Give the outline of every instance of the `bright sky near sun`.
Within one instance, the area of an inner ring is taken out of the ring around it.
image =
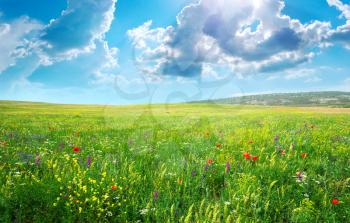
[[[200,1],[190,0],[41,0],[0,0],[0,99],[39,101],[61,103],[127,104],[142,103],[176,102],[218,98],[259,93],[339,90],[350,91],[350,0],[204,0]]]

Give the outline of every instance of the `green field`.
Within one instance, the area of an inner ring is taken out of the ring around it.
[[[90,106],[42,104],[38,103],[0,102],[0,222],[311,222],[350,222],[350,109],[271,107],[192,104],[137,106]]]

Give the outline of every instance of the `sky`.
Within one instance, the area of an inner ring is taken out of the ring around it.
[[[121,104],[170,103],[265,93],[319,91],[350,91],[350,0],[200,0],[54,0],[0,0],[0,100],[12,100],[83,104]]]

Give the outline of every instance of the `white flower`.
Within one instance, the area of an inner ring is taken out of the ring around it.
[[[296,182],[300,183],[304,181],[305,181],[305,180],[307,176],[305,172],[298,171],[298,173],[297,171],[295,178],[296,176]]]
[[[146,215],[148,213],[149,209],[145,208],[145,209],[140,210],[140,214],[142,215]]]

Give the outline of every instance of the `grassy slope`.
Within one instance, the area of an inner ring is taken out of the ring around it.
[[[335,107],[350,107],[350,92],[337,92],[316,92],[294,93],[284,93],[270,94],[254,95],[222,99],[212,100],[207,102],[222,104],[252,104],[256,105],[287,106],[312,106]]]
[[[0,102],[0,142],[7,142],[0,145],[0,215],[3,221],[44,221],[62,220],[71,221],[135,221],[140,220],[148,222],[185,221],[215,222],[220,221],[259,221],[266,222],[297,221],[346,222],[350,216],[349,204],[350,200],[349,194],[350,113],[348,109],[271,107],[194,104],[107,107],[88,105],[84,106],[7,102]],[[246,151],[258,156],[257,162],[245,160],[242,155]],[[308,175],[303,182],[297,183],[295,177],[298,170]],[[335,206],[329,202],[335,196],[342,202]],[[81,147],[81,152],[77,154],[72,152],[73,145]],[[228,161],[231,167],[230,173],[225,173],[225,167]],[[92,163],[89,169],[86,163],[87,157],[91,157]],[[302,152],[309,154],[304,160],[299,156]],[[212,159],[214,163],[205,168],[208,159]],[[281,155],[281,149],[286,149],[286,155]],[[274,135],[279,135],[279,140],[275,142]],[[118,189],[112,190],[111,185],[117,185]],[[222,144],[221,148],[215,148],[218,143]],[[159,198],[153,197],[156,191]]]

